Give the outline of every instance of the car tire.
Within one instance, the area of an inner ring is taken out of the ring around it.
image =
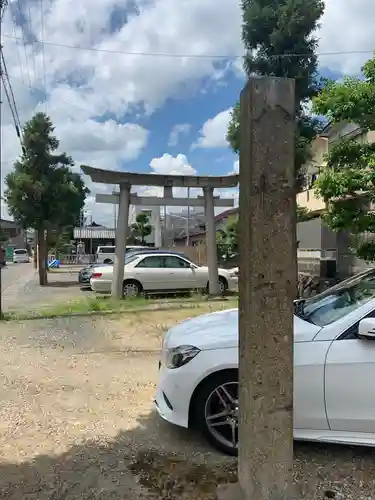
[[[228,283],[226,279],[224,277],[220,276],[219,276],[220,294],[221,295],[225,295],[228,289]],[[206,293],[209,294],[209,281],[206,286]]]
[[[140,295],[142,291],[142,287],[140,283],[135,280],[125,280],[123,284],[123,297],[126,298],[131,298],[136,297]]]
[[[210,376],[201,383],[194,398],[192,412],[193,423],[196,427],[206,438],[212,446],[228,455],[238,456],[238,370],[229,370],[216,373]],[[217,389],[222,387],[226,388],[230,395],[236,396],[235,409],[232,416],[227,416],[228,425],[217,428],[222,432],[228,435],[229,439],[232,435],[232,425],[233,417],[236,421],[236,428],[235,432],[236,440],[236,447],[232,446],[229,441],[227,443],[223,436],[219,437],[218,432],[213,428],[208,425],[208,417],[213,407],[218,414],[224,407],[218,397],[215,403],[215,398]]]

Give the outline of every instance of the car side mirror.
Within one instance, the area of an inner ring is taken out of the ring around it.
[[[375,342],[375,318],[364,318],[366,319],[362,319],[359,323],[358,332],[358,337],[362,339],[369,340],[374,340]]]
[[[192,264],[190,264],[190,269],[195,270],[195,266]]]

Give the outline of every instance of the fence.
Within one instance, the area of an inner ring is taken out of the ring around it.
[[[68,255],[59,254],[61,255],[57,256],[54,254],[48,254],[48,261],[50,262],[58,258],[58,259],[62,265],[85,265],[90,264],[95,262],[96,256],[93,254]]]

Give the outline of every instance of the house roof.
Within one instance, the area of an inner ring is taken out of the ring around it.
[[[216,222],[227,218],[233,215],[237,215],[239,211],[239,207],[234,207],[234,208],[226,210],[227,211],[222,212],[216,216],[215,215],[215,220]]]
[[[115,229],[110,229],[103,227],[93,227],[95,228],[89,227],[83,228],[74,228],[74,239],[115,239]]]

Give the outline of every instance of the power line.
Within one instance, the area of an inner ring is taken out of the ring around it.
[[[8,0],[0,0],[0,23],[1,21],[2,23],[6,8],[8,5]]]
[[[9,105],[11,109],[13,117],[15,117],[15,124],[17,128],[18,126],[21,132],[22,126],[20,120],[18,111],[12,86],[7,73],[7,68],[3,52],[1,48],[1,59],[2,65],[4,69],[1,73],[1,76],[3,81],[4,89],[5,89]],[[9,88],[10,99],[7,88],[7,84]]]
[[[33,33],[33,28],[31,12],[31,1],[29,1],[28,4],[28,11],[29,15],[28,22],[30,33]],[[36,68],[34,51],[32,51],[32,62],[33,66],[34,82],[36,78]]]
[[[22,35],[21,39],[20,37],[14,37],[17,39],[22,41],[23,43],[25,57],[27,74],[28,74],[29,84],[31,88],[31,79],[29,67],[28,62],[26,46],[26,39],[23,27],[23,23],[22,25],[20,25]],[[17,0],[18,10],[19,10],[20,18],[24,17],[23,16],[21,7],[20,0]]]
[[[46,81],[45,60],[45,53],[43,40],[44,38],[44,21],[43,4],[43,0],[40,0],[40,5],[41,25],[41,32],[42,52],[42,63],[43,77],[44,89],[45,107],[45,111],[47,114],[47,88]]]
[[[208,59],[237,59],[245,57],[245,53],[241,55],[220,54],[199,54],[167,53],[141,52],[123,51],[117,50],[103,49],[95,47],[89,47],[56,43],[47,41],[34,40],[29,42],[32,44],[40,44],[46,46],[50,46],[97,52],[122,55],[135,56],[157,57],[174,58]],[[373,49],[369,50],[353,50],[347,51],[325,52],[318,53],[315,55],[319,57],[324,56],[352,55],[367,54],[374,53]],[[296,58],[311,57],[311,54],[303,53],[285,53],[281,54],[274,54],[269,57],[278,58],[289,58],[294,57]],[[12,39],[17,38],[3,33],[3,37]]]

